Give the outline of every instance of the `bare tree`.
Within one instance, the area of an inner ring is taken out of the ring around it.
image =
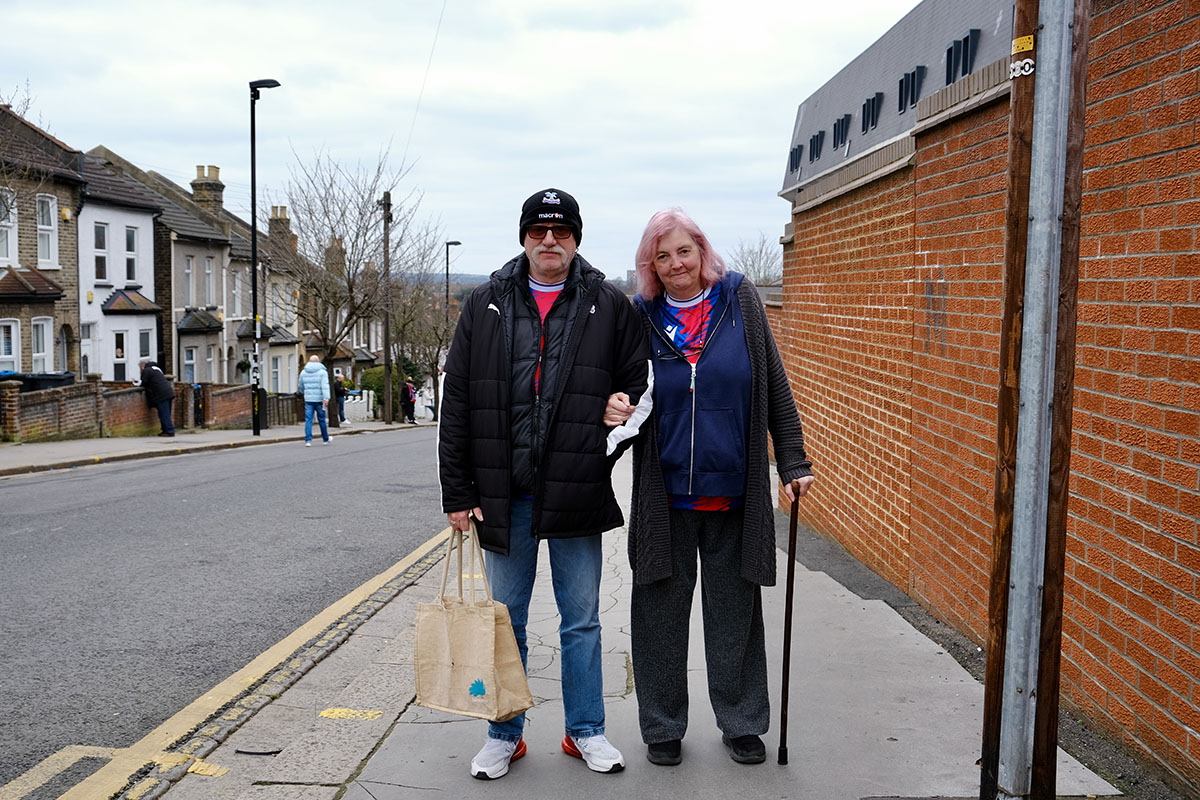
[[[318,333],[327,362],[361,321],[379,318],[391,284],[383,273],[383,228],[377,201],[384,191],[394,191],[406,170],[392,171],[386,150],[373,165],[344,166],[326,151],[318,150],[308,162],[296,156],[286,194],[295,241],[293,247],[275,247],[271,252],[274,269],[284,269],[295,275],[301,286],[301,298],[295,310],[304,328]],[[404,253],[421,197],[413,190],[392,206],[391,245],[393,253]]]
[[[745,275],[758,285],[765,286],[775,284],[782,280],[783,273],[782,260],[782,246],[771,241],[760,231],[757,242],[750,243],[740,238],[734,251],[727,259],[731,268]]]

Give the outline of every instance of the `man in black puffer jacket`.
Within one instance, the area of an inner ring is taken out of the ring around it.
[[[467,530],[471,514],[476,520],[495,599],[508,606],[522,659],[526,658],[525,628],[541,539],[547,539],[560,626],[565,727],[563,750],[584,760],[594,772],[619,772],[624,759],[605,737],[599,618],[599,584],[603,560],[600,534],[624,523],[611,486],[611,468],[650,411],[648,348],[636,313],[626,298],[576,252],[583,230],[576,199],[562,190],[550,189],[532,195],[522,207],[518,233],[525,252],[507,263],[466,299],[446,362],[439,431],[439,460],[443,508],[455,529]],[[490,723],[487,742],[471,762],[471,775],[483,779],[501,778],[524,753],[524,714],[507,721]],[[622,427],[606,428],[603,419],[609,396],[622,395],[639,409]]]

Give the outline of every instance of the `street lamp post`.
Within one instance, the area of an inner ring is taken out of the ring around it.
[[[261,336],[261,318],[259,313],[258,294],[257,218],[256,209],[256,149],[255,104],[259,98],[261,89],[279,87],[280,83],[273,79],[260,79],[249,82],[250,94],[250,148],[251,204],[251,303],[254,322],[254,334],[253,357],[251,368],[252,388],[252,434],[259,437],[261,431],[259,390],[260,386],[260,366],[259,343]]]
[[[449,267],[449,250],[451,246],[458,246],[462,244],[460,241],[445,241],[445,249],[446,257],[445,262],[446,266],[445,271],[445,325],[448,331],[449,323],[449,280],[450,276]]]

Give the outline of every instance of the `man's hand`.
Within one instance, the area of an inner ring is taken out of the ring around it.
[[[460,531],[468,531],[470,527],[469,518],[473,515],[477,521],[483,521],[483,513],[481,508],[477,507],[469,511],[466,510],[446,513],[448,520],[451,527]]]
[[[605,425],[612,427],[621,425],[631,417],[637,405],[631,405],[629,396],[622,392],[616,392],[609,397],[603,419]]]
[[[791,503],[799,497],[804,497],[808,492],[810,487],[815,481],[815,476],[810,475],[793,481],[785,485],[785,493]]]

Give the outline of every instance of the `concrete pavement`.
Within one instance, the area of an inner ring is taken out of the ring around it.
[[[686,795],[697,800],[738,796],[856,800],[864,798],[977,798],[983,687],[940,646],[919,632],[883,600],[862,598],[825,573],[796,566],[789,736],[790,765],[777,765],[780,643],[785,601],[785,553],[780,554],[780,585],[763,590],[772,679],[773,727],[766,737],[768,763],[748,767],[730,761],[708,706],[698,602],[693,605],[690,663],[691,723],[679,767],[651,766],[639,735],[628,626],[631,581],[623,529],[605,535],[607,562],[602,584],[604,671],[608,736],[626,755],[627,770],[615,775],[596,775],[558,748],[563,734],[556,614],[544,552],[530,615],[529,681],[537,703],[527,716],[528,753],[501,781],[476,781],[467,774],[471,758],[483,742],[487,723],[415,707],[412,661],[413,626],[417,604],[435,598],[441,574],[436,555],[421,558],[310,644],[282,662],[258,685],[168,749],[175,754],[145,768],[120,796],[134,800],[165,796],[172,800],[394,800],[436,793],[443,797],[556,798],[583,791],[591,799]],[[303,425],[265,430],[259,438],[246,431],[181,432],[175,439],[151,437],[0,446],[0,475],[303,438]],[[1118,791],[1059,750],[1059,796],[1115,795]],[[414,427],[365,422],[341,429],[334,437]],[[628,457],[619,462],[615,477],[619,498],[628,503],[631,467]],[[777,530],[787,527],[785,517],[777,515]]]
[[[775,719],[767,737],[768,763],[754,766],[737,765],[728,757],[707,702],[698,609],[693,612],[690,684],[692,718],[681,766],[661,767],[648,763],[638,729],[628,626],[631,577],[625,552],[625,532],[606,533],[607,564],[602,583],[604,670],[608,736],[626,754],[627,770],[615,775],[597,775],[561,751],[562,717],[556,614],[544,551],[530,614],[529,682],[537,703],[528,714],[527,755],[500,781],[486,782],[470,778],[468,764],[485,737],[486,723],[414,706],[412,643],[417,604],[436,597],[441,570],[431,567],[360,626],[340,646],[211,751],[201,754],[201,769],[185,774],[165,792],[170,800],[392,800],[419,796],[511,798],[559,798],[578,792],[597,799],[669,795],[701,799],[740,796],[821,799],[978,797],[978,766],[983,689],[945,650],[918,632],[882,600],[864,600],[824,573],[798,568],[794,617],[788,766],[777,765],[780,644],[785,596],[783,584],[763,591]],[[1114,788],[1059,751],[1059,795],[1068,796],[1119,794]],[[618,497],[629,498],[630,459],[617,465]]]

